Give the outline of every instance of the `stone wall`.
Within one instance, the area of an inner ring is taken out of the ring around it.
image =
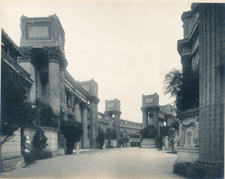
[[[18,167],[20,167],[24,166],[24,160],[21,154],[21,145],[20,130],[19,130],[15,132],[14,133],[14,137],[9,140],[9,141],[4,144],[3,145],[0,149],[0,172],[2,171],[6,171],[14,169]]]

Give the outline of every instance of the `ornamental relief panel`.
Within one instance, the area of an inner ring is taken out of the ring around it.
[[[179,133],[178,146],[181,147],[198,147],[199,143],[199,122],[197,121],[193,121],[191,122],[179,125]]]

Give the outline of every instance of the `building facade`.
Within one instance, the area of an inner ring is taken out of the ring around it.
[[[142,95],[142,108],[141,106],[142,114],[142,124],[143,128],[148,126],[149,125],[154,126],[154,135],[155,139],[154,144],[157,149],[160,145],[160,127],[165,126],[169,126],[173,123],[174,119],[175,119],[173,114],[172,113],[172,106],[169,104],[160,106],[159,103],[159,97],[157,93],[155,93],[151,95]]]
[[[191,74],[193,71],[198,70],[199,84],[199,108],[195,109],[189,109],[180,115],[181,122],[180,131],[181,146],[180,153],[178,149],[178,161],[184,162],[187,161],[216,162],[214,163],[224,161],[224,77],[225,53],[224,55],[225,43],[225,8],[224,4],[195,3],[191,5],[191,10],[183,13],[182,17],[184,34],[184,39],[178,41],[178,51],[180,55],[183,68],[184,83],[187,76]]]
[[[121,110],[107,111],[107,106],[105,113],[98,112],[98,104],[100,100],[98,97],[98,84],[93,80],[80,82],[73,78],[66,69],[68,64],[64,51],[65,37],[65,33],[57,15],[52,15],[54,16],[35,18],[21,17],[21,34],[20,48],[16,45],[3,29],[1,33],[2,37],[1,48],[1,61],[7,65],[13,70],[21,75],[28,87],[27,91],[29,100],[35,105],[37,100],[48,102],[52,108],[55,114],[60,115],[63,120],[76,120],[82,123],[83,129],[83,135],[80,142],[80,148],[98,148],[97,138],[98,134],[98,126],[102,127],[105,132],[108,127],[116,128],[118,135],[118,140],[120,135],[120,129],[132,134],[139,134],[139,130],[142,128],[140,123],[136,123],[120,119]],[[20,153],[20,137],[18,136],[15,141],[4,144],[5,148],[1,152],[1,165],[5,168],[11,169],[16,165],[15,161],[23,159]],[[49,136],[55,136],[50,139],[52,148],[55,150],[59,150],[64,147],[63,142],[59,142],[63,137],[58,133],[49,129],[44,129]],[[35,132],[27,128],[25,132],[31,139]],[[8,152],[9,147],[16,145],[16,151]],[[107,112],[111,112],[115,113],[110,119]],[[17,130],[16,135],[20,135]]]

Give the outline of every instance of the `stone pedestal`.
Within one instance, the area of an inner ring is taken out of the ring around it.
[[[143,148],[156,148],[155,145],[155,139],[153,138],[149,138],[151,139],[142,139],[141,146]]]
[[[179,133],[177,141],[178,146],[177,150],[178,154],[177,157],[177,161],[180,161],[185,162],[185,158],[186,160],[186,162],[192,161],[196,161],[198,158],[195,157],[199,157],[199,148],[198,150],[199,142],[199,126],[198,117],[199,109],[197,108],[194,109],[191,109],[183,112],[179,114],[180,123],[179,128]]]
[[[176,162],[192,162],[196,161],[199,157],[199,148],[191,147],[178,147],[177,150],[177,158]]]
[[[112,139],[111,142],[110,147],[115,148],[119,147],[118,146],[118,144],[117,140]]]

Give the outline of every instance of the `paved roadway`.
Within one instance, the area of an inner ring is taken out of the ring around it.
[[[34,164],[21,168],[13,170],[0,177],[9,178],[83,178],[88,178],[92,179],[96,178],[101,179],[113,178],[117,179],[140,178],[149,178],[153,179],[156,178],[169,179],[167,178],[176,179],[182,179],[183,177],[176,175],[172,173],[173,169],[173,165],[176,158],[176,154],[169,154],[164,151],[157,151],[157,149],[129,148],[119,148],[115,149],[93,150],[82,152],[78,155],[75,154],[71,155],[59,156],[51,159],[39,160]]]

